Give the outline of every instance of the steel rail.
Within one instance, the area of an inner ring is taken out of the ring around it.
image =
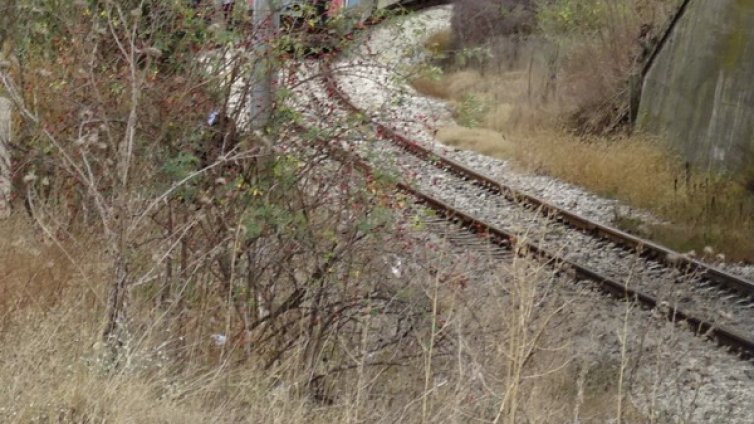
[[[465,227],[477,233],[489,235],[498,242],[499,246],[511,248],[518,254],[530,254],[553,266],[556,270],[570,272],[576,281],[590,281],[598,283],[603,291],[617,298],[629,301],[634,301],[650,309],[657,309],[662,306],[667,306],[666,318],[671,322],[684,321],[690,325],[695,334],[708,336],[714,339],[721,345],[731,348],[747,359],[754,357],[754,341],[731,329],[711,323],[680,308],[664,304],[652,296],[630,288],[616,280],[601,274],[590,268],[565,259],[558,255],[546,250],[531,242],[525,240],[521,240],[514,234],[482,221],[402,182],[396,184],[398,189],[413,196],[428,207],[444,215],[448,220],[459,221]]]
[[[742,295],[754,298],[754,283],[748,280],[692,258],[649,240],[641,238],[618,229],[589,219],[549,203],[542,199],[513,188],[447,157],[439,154],[383,124],[372,119],[367,118],[377,129],[380,136],[395,143],[408,152],[432,164],[436,167],[473,181],[493,193],[501,195],[509,200],[522,203],[537,209],[544,215],[560,221],[581,231],[615,243],[630,249],[643,257],[654,259],[668,267],[694,273],[720,286]],[[365,113],[354,105],[348,96],[340,90],[329,64],[325,64],[323,76],[330,95],[334,96],[352,113],[367,117]]]

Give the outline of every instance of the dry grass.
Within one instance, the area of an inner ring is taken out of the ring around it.
[[[88,251],[70,245],[68,253],[61,251],[54,243],[46,242],[42,231],[34,228],[32,223],[24,216],[13,215],[10,219],[0,222],[0,330],[6,327],[15,317],[16,313],[32,307],[43,311],[53,309],[61,303],[74,284],[84,284],[81,288],[88,289],[84,272],[97,272],[97,249],[90,244]],[[89,265],[86,270],[76,266],[66,257],[70,254],[85,258]]]
[[[412,84],[419,92],[428,96],[449,100],[459,97],[462,92],[464,87],[468,87],[470,82],[472,85],[474,81],[470,78],[468,78],[466,73],[460,72],[457,74],[444,74],[440,76],[427,73],[418,75],[412,80]]]
[[[449,99],[449,92],[446,87],[441,84],[441,79],[426,75],[422,75],[412,79],[411,83],[416,90],[425,95],[443,99]]]
[[[329,402],[316,401],[302,383],[310,377],[294,354],[290,361],[262,370],[252,361],[238,363],[202,335],[198,338],[161,324],[160,310],[136,297],[132,309],[133,329],[121,366],[114,367],[100,341],[105,320],[99,282],[108,275],[96,250],[70,249],[71,257],[59,254],[55,247],[39,247],[42,239],[27,221],[17,217],[0,227],[2,249],[0,287],[5,301],[0,310],[4,318],[0,341],[0,420],[5,423],[74,423],[97,422],[120,423],[247,423],[466,422],[476,420],[514,424],[523,417],[538,423],[561,423],[565,417],[579,416],[584,423],[601,423],[616,415],[617,381],[614,362],[581,364],[567,335],[573,327],[587,328],[590,317],[579,308],[569,308],[569,301],[552,295],[555,275],[547,268],[524,259],[509,264],[489,263],[482,259],[452,258],[428,251],[426,257],[414,258],[433,272],[405,276],[413,280],[401,296],[433,305],[427,318],[412,334],[423,348],[415,358],[402,359],[397,367],[371,366],[341,358],[346,369],[323,380]],[[364,316],[364,338],[377,337],[379,329],[377,317]],[[472,267],[496,276],[481,284],[465,280]],[[623,417],[628,422],[642,422],[641,415],[628,405]],[[384,361],[396,361],[407,351],[399,349]],[[585,386],[579,391],[574,382],[585,378]]]
[[[432,92],[438,93],[437,97],[450,100],[457,99],[470,92],[479,93],[484,93],[485,99],[518,101],[526,91],[526,86],[522,86],[520,82],[525,73],[521,71],[513,71],[500,74],[482,74],[479,70],[467,69],[445,73],[439,76],[421,75],[411,82],[423,94],[431,95],[423,90],[427,88]]]
[[[672,197],[673,183],[678,171],[677,163],[661,150],[651,139],[633,138],[597,138],[589,139],[554,131],[533,133],[518,137],[517,150],[513,157],[519,162],[540,173],[552,175],[610,197],[617,197],[640,207],[657,209],[663,206],[665,200]]]
[[[502,159],[511,159],[522,168],[534,173],[549,175],[586,188],[600,195],[621,200],[633,206],[651,211],[661,218],[668,220],[668,224],[646,225],[617,215],[615,224],[634,233],[657,240],[678,250],[702,252],[707,246],[733,260],[754,261],[754,239],[749,235],[754,234],[754,195],[745,189],[744,181],[705,173],[698,173],[684,166],[683,162],[665,151],[658,140],[643,136],[621,137],[578,137],[559,130],[517,131],[506,137],[485,128],[452,127],[438,130],[438,139],[444,143]],[[719,259],[714,255],[708,259]]]
[[[116,371],[112,370],[100,340],[104,324],[104,281],[110,272],[103,264],[103,253],[93,241],[86,250],[71,243],[65,243],[66,254],[54,243],[46,243],[42,233],[23,216],[16,216],[0,223],[0,362],[0,420],[4,423],[80,423],[99,422],[122,423],[142,422],[157,423],[178,423],[237,422],[250,414],[263,422],[299,422],[307,420],[313,413],[301,403],[286,399],[285,408],[271,408],[281,400],[274,395],[258,391],[272,377],[251,371],[234,369],[230,364],[217,363],[211,370],[194,361],[183,362],[166,355],[172,337],[140,332],[128,349],[126,365]],[[155,316],[154,311],[144,310],[144,320]]]
[[[440,74],[427,72],[421,73],[411,81],[412,86],[422,94],[448,101],[455,109],[457,119],[469,113],[469,99],[479,104],[474,119],[478,126],[506,133],[516,130],[534,130],[543,126],[552,127],[554,123],[559,123],[564,120],[563,116],[570,112],[563,103],[541,102],[541,95],[534,94],[544,89],[546,82],[536,73],[530,73],[524,70],[516,70],[493,72],[483,72],[472,69],[464,69]]]
[[[514,145],[503,137],[499,132],[484,128],[471,128],[459,126],[448,127],[440,128],[437,133],[437,139],[446,145],[452,146],[467,150],[473,150],[491,156],[505,157],[511,155],[514,151]]]
[[[66,244],[67,255],[55,246],[45,245],[43,236],[24,217],[16,216],[0,224],[0,314],[0,364],[0,420],[4,423],[88,423],[93,422],[126,423],[140,422],[151,423],[265,422],[274,423],[305,422],[331,422],[337,411],[323,412],[310,406],[305,398],[292,396],[284,390],[268,390],[282,374],[273,371],[261,372],[251,367],[238,367],[221,359],[219,350],[204,340],[183,340],[181,352],[175,350],[176,337],[159,328],[158,312],[148,305],[137,306],[141,330],[134,334],[121,367],[114,370],[100,341],[104,323],[104,284],[100,284],[108,275],[95,244],[87,250]],[[190,351],[209,351],[209,355],[190,355]]]

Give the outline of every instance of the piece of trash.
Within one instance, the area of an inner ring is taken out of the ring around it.
[[[225,335],[221,334],[214,334],[210,336],[210,337],[212,341],[215,346],[223,346],[225,345],[227,341],[227,337]]]
[[[219,111],[215,110],[209,114],[207,121],[208,126],[213,126],[218,123],[219,117]]]

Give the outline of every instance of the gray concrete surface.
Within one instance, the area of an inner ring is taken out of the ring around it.
[[[692,0],[686,12],[675,28],[648,73],[644,82],[637,120],[639,129],[664,136],[673,148],[680,152],[690,161],[703,167],[736,171],[754,166],[754,65],[754,0]]]

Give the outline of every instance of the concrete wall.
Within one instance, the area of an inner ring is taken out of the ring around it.
[[[718,169],[736,170],[742,167],[754,165],[754,157],[754,0],[691,0],[685,13],[661,50],[644,81],[637,120],[639,129],[665,136],[669,143],[693,163]]]

